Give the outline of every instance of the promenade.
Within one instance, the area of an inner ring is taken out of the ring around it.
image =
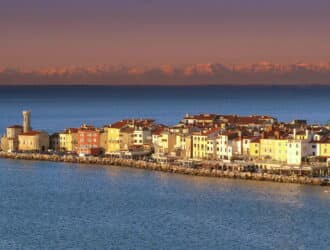
[[[280,174],[278,171],[273,170],[271,171],[266,169],[256,172],[248,172],[242,165],[227,163],[226,165],[206,164],[206,162],[198,167],[187,167],[174,164],[169,164],[150,162],[139,160],[126,159],[111,157],[97,157],[93,156],[85,157],[81,157],[70,155],[64,155],[62,156],[58,155],[26,153],[14,153],[0,152],[0,158],[19,160],[45,161],[58,162],[62,162],[78,164],[88,164],[89,166],[102,167],[100,166],[109,167],[114,166],[135,168],[140,169],[146,169],[150,170],[197,176],[239,179],[261,181],[267,181],[283,183],[290,183],[312,185],[330,185],[328,178],[324,175],[328,175],[329,168],[322,168],[322,172],[317,168],[315,173],[323,173],[323,176],[314,177],[301,171],[296,172],[292,171]]]

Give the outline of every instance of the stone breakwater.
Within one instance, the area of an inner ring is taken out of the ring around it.
[[[0,152],[0,158],[14,159],[19,160],[27,160],[42,161],[59,162],[81,164],[87,164],[91,166],[111,166],[128,167],[140,169],[146,169],[150,170],[197,176],[239,179],[261,181],[267,181],[285,183],[305,184],[310,185],[320,185],[324,184],[324,179],[305,176],[300,176],[294,175],[288,176],[276,174],[264,173],[258,173],[235,171],[216,169],[218,168],[208,167],[192,168],[169,164],[163,164],[138,160],[102,157],[89,157],[67,156],[63,156],[42,154],[10,153]]]

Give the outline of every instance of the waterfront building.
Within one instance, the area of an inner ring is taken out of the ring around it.
[[[133,134],[133,144],[136,146],[149,145],[151,148],[152,141],[151,128],[145,127],[136,126],[134,129]]]
[[[121,129],[120,130],[120,139],[119,143],[120,147],[119,147],[121,151],[129,151],[129,150],[134,144],[134,140],[137,140],[134,134],[135,129],[131,127],[125,127]],[[141,144],[139,145],[142,145],[142,141]]]
[[[260,137],[258,137],[251,139],[251,140],[249,144],[249,154],[251,159],[259,159],[260,157]]]
[[[218,135],[216,139],[216,158],[222,160],[231,160],[234,154],[234,151],[236,156],[240,154],[236,153],[238,152],[239,142],[238,144],[239,138],[239,137],[238,133],[223,133],[219,135]]]
[[[59,134],[59,143],[60,151],[65,152],[75,152],[77,151],[78,139],[78,128],[69,128],[64,131],[60,133]]]
[[[152,145],[154,146],[159,144],[161,136],[161,133],[166,130],[168,130],[168,128],[164,126],[157,126],[153,129],[152,134]]]
[[[109,154],[116,152],[120,152],[121,148],[121,146],[126,148],[127,147],[128,148],[129,147],[128,140],[125,140],[127,145],[128,146],[125,146],[125,142],[121,145],[121,130],[128,127],[129,124],[135,123],[129,120],[121,120],[119,121],[114,123],[109,125],[109,126],[104,127],[104,129],[107,135],[106,153]],[[124,135],[126,133],[127,135],[127,131],[124,131]]]
[[[318,151],[317,157],[318,156],[324,158],[330,158],[330,137],[326,137],[317,142],[319,150]]]
[[[251,150],[252,144],[251,146],[252,142],[256,139],[260,139],[259,138],[258,136],[243,136],[242,138],[241,147],[241,151],[243,156],[247,158],[249,158],[251,155]]]
[[[60,142],[59,133],[55,133],[51,135],[50,136],[50,144],[49,148],[52,150],[57,152],[60,151]]]
[[[260,151],[259,156],[260,154],[260,159],[265,160],[269,160],[286,163],[287,159],[287,146],[288,140],[285,138],[274,138],[270,137],[268,138],[261,138],[260,141]]]
[[[287,145],[287,164],[294,165],[300,165],[302,164],[302,160],[303,158],[308,156],[309,149],[307,140],[301,140],[289,139]]]
[[[47,133],[42,131],[28,131],[30,132],[23,133],[18,136],[19,147],[18,145],[18,147],[19,151],[28,152],[44,152],[48,150],[49,146],[49,137]]]
[[[19,150],[28,152],[31,151],[42,152],[48,150],[49,146],[49,137],[47,133],[40,131],[33,131],[31,127],[31,111],[22,111],[22,125],[15,125],[7,127],[6,131],[6,135],[2,138],[1,143],[1,148],[5,151],[14,152]]]
[[[100,145],[100,130],[92,126],[84,124],[78,130],[78,136],[77,153],[80,155],[99,155],[102,151]]]
[[[216,160],[216,139],[213,137],[208,137],[207,139],[206,152],[206,156],[205,158],[209,160]]]
[[[216,127],[215,128],[209,129],[200,130],[199,132],[193,132],[192,135],[192,158],[197,159],[214,159],[214,154],[210,155],[211,152],[213,152],[214,146],[214,142],[211,142],[211,140],[215,140],[217,135],[220,133],[220,128]],[[209,151],[208,148],[208,144],[209,146]]]
[[[177,156],[182,159],[186,160],[192,158],[192,138],[190,134],[188,133],[180,133],[180,132],[176,134],[176,139],[175,148],[176,156]]]
[[[23,133],[23,127],[20,125],[12,125],[14,126],[7,127],[6,131],[7,143],[7,148],[5,151],[13,152],[18,150],[18,146],[19,144],[18,140],[18,136]]]
[[[122,151],[127,149],[131,146],[142,146],[148,144],[150,148],[152,144],[152,136],[151,132],[154,120],[150,119],[127,119],[125,120],[121,120],[108,126],[104,127],[104,129],[107,134],[107,142],[106,153],[109,154]],[[132,141],[130,137],[134,137]]]
[[[154,144],[154,151],[155,151],[154,155],[157,156],[165,156],[169,155],[173,152],[175,151],[176,138],[176,134],[171,132],[167,130],[164,130],[159,134],[158,139],[156,144]]]
[[[8,138],[6,136],[2,136],[0,142],[0,151],[8,152],[9,151],[8,148]]]

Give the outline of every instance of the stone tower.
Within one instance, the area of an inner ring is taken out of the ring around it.
[[[23,120],[23,133],[25,133],[31,131],[31,112],[29,111],[24,111],[22,112]]]

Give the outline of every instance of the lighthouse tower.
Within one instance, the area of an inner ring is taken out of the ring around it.
[[[23,133],[24,133],[28,132],[32,130],[31,127],[31,111],[24,111],[22,112],[23,120]]]

